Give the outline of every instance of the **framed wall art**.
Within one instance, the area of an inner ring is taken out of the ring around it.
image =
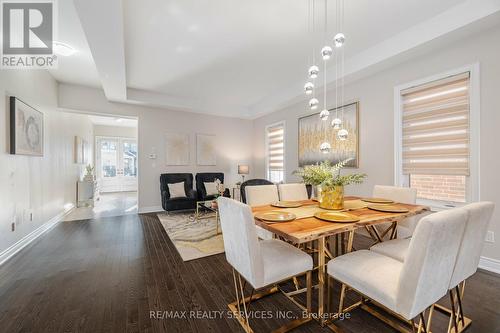
[[[10,104],[10,153],[18,155],[43,156],[44,152],[44,117],[43,113],[39,111],[13,96],[11,96],[9,100]]]
[[[196,143],[197,153],[197,164],[201,166],[216,166],[216,135],[197,134],[196,139],[197,139]]]
[[[189,134],[169,133],[165,135],[165,141],[166,151],[165,149],[166,165],[169,166],[176,166],[189,165],[190,161],[190,153]]]
[[[359,161],[359,102],[353,102],[335,109],[330,109],[330,118],[326,121],[321,121],[319,117],[319,113],[309,115],[299,118],[298,125],[298,155],[300,167],[319,163],[325,160],[329,160],[334,164],[345,159],[352,158],[347,167],[357,168]],[[337,115],[343,119],[343,126],[349,133],[347,139],[342,142],[337,135],[338,131],[331,126],[331,120]],[[324,154],[319,148],[322,142],[329,142],[331,146],[331,152]]]

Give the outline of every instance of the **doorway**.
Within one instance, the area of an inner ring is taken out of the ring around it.
[[[101,193],[116,192],[122,192],[137,191],[138,156],[137,141],[135,138],[114,137],[104,137],[100,136],[96,138],[96,173]]]

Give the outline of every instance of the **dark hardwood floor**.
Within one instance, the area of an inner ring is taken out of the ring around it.
[[[222,254],[188,262],[183,262],[155,215],[149,214],[106,218],[95,220],[63,222],[13,258],[0,268],[0,332],[227,332],[242,332],[235,319],[227,318],[227,305],[234,297],[231,271]],[[474,320],[468,332],[500,332],[500,277],[486,272],[478,272],[467,283],[464,305],[467,315]],[[361,310],[352,311],[352,318],[338,324],[347,332],[394,332],[390,327]],[[297,307],[279,293],[252,304],[252,311],[290,311],[296,315],[301,314]],[[289,320],[272,318],[263,320],[253,320],[252,324],[256,332],[270,331]],[[436,314],[433,320],[433,333],[446,331],[447,320],[442,314]],[[295,330],[299,332],[330,332],[313,321]],[[152,310],[156,317],[178,311],[177,316],[186,318],[152,318]],[[191,310],[203,318],[198,319],[190,315]],[[357,249],[363,246],[361,240],[356,243]],[[338,300],[338,285],[333,296]]]

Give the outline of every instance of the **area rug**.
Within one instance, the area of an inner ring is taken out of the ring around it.
[[[162,225],[175,246],[183,261],[188,261],[222,253],[224,252],[223,239],[219,229],[219,234],[216,234],[216,218],[212,215],[202,215],[203,218],[196,220],[193,213],[159,213],[158,217]]]

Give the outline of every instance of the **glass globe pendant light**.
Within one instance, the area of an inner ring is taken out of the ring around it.
[[[319,100],[315,98],[313,98],[309,100],[309,105],[311,109],[312,110],[313,110],[317,109],[319,102]]]
[[[314,65],[310,67],[308,71],[308,74],[311,79],[314,79],[318,77],[319,71],[319,67],[315,65]]]
[[[304,90],[306,95],[311,95],[313,93],[314,85],[312,82],[307,82],[304,86]]]
[[[330,152],[331,151],[331,147],[330,143],[326,142],[323,142],[320,146],[320,152],[324,154],[326,154]]]
[[[334,37],[334,42],[336,47],[338,48],[342,47],[345,41],[345,35],[342,33],[337,33]]]
[[[321,49],[321,53],[323,60],[329,60],[333,53],[333,49],[329,46],[325,46]]]
[[[339,140],[344,141],[347,139],[348,135],[348,131],[346,129],[342,129],[338,131],[337,135],[339,139]]]
[[[342,120],[338,118],[336,118],[332,120],[331,124],[334,129],[337,130],[341,128]]]
[[[320,119],[324,121],[326,121],[328,118],[330,113],[327,109],[323,109],[320,113]]]

